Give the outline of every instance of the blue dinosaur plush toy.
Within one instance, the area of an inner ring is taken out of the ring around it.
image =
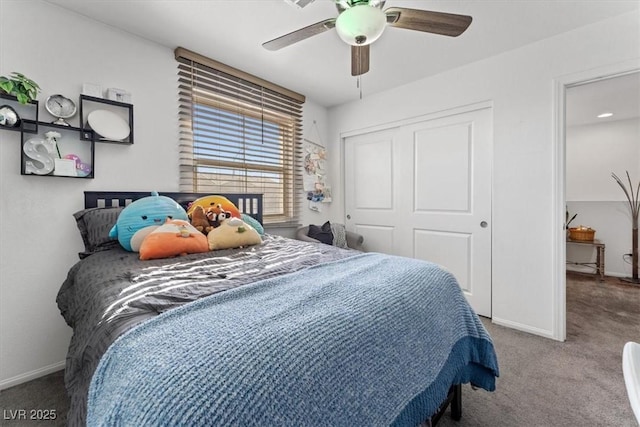
[[[161,196],[156,192],[151,192],[151,195],[137,200],[131,203],[126,207],[121,212],[116,223],[109,233],[109,237],[116,238],[125,250],[133,252],[139,252],[140,245],[146,236],[158,227],[164,224],[167,218],[174,219],[178,219],[188,221],[189,219],[186,212],[182,206],[172,199],[165,196]]]

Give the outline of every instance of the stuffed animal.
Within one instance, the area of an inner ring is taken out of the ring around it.
[[[139,254],[140,260],[145,260],[165,258],[195,253],[207,252],[209,248],[207,237],[193,227],[188,221],[180,220],[167,220],[162,226],[158,227],[146,236],[140,247]]]
[[[206,235],[214,228],[210,224],[204,209],[203,207],[198,205],[194,209],[191,214],[190,218],[190,222],[192,226],[205,235]]]
[[[217,250],[243,247],[260,244],[262,240],[258,232],[249,225],[240,219],[235,217],[224,220],[219,227],[213,229],[207,236],[210,251],[211,250]]]
[[[118,218],[116,223],[109,233],[109,237],[113,238],[117,238],[123,248],[128,251],[134,252],[138,252],[144,238],[155,229],[164,224],[167,218],[183,220],[188,221],[187,213],[182,206],[172,199],[165,196],[161,196],[156,192],[152,192],[150,196],[139,199],[131,203],[123,209]]]
[[[230,217],[241,217],[241,213],[237,207],[230,200],[223,196],[217,195],[212,195],[208,196],[205,196],[197,199],[190,204],[187,210],[187,214],[191,215],[192,211],[199,205],[203,207],[206,213],[208,208],[214,207],[214,208],[220,205],[225,212],[230,213]]]
[[[221,204],[217,204],[213,206],[208,208],[207,207],[205,214],[209,224],[212,228],[216,228],[221,225],[222,221],[226,219],[231,218],[232,214],[224,210]]]

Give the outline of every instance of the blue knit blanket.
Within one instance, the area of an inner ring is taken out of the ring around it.
[[[170,311],[139,325],[119,338],[104,355],[93,377],[89,392],[87,425],[92,426],[224,426],[247,425],[274,426],[365,426],[416,425],[434,413],[444,399],[451,384],[470,382],[487,390],[494,390],[498,367],[492,342],[484,327],[466,301],[454,277],[442,268],[428,262],[379,254],[364,254],[226,291]]]

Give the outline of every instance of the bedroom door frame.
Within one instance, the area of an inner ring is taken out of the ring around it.
[[[552,258],[553,290],[553,315],[552,324],[553,338],[560,341],[566,341],[566,233],[565,228],[566,195],[565,191],[566,181],[566,93],[568,88],[621,76],[640,71],[640,60],[630,60],[624,62],[559,77],[554,80],[553,124],[554,134],[553,169],[555,174],[552,178],[554,193],[553,201],[554,213],[552,223],[553,227],[552,248],[551,254]]]

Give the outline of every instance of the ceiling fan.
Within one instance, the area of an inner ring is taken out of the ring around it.
[[[369,61],[370,45],[380,37],[386,26],[390,26],[400,28],[455,37],[463,33],[472,22],[471,16],[397,7],[392,7],[382,10],[386,0],[334,0],[339,13],[338,17],[324,20],[263,43],[263,47],[272,51],[277,50],[334,28],[342,40],[351,46],[351,74],[356,77],[369,71]]]

